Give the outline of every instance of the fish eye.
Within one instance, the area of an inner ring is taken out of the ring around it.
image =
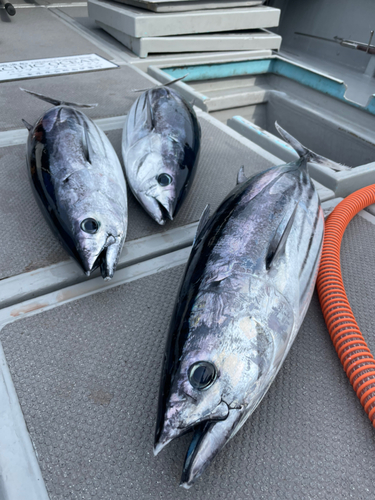
[[[99,224],[95,219],[91,218],[87,218],[81,222],[81,229],[85,232],[91,234],[95,234],[97,231],[99,227]]]
[[[213,384],[217,376],[217,372],[215,367],[212,363],[204,361],[199,361],[190,366],[188,376],[189,381],[193,388],[200,390],[206,389]]]
[[[169,185],[172,181],[172,177],[168,174],[162,173],[157,178],[157,182],[158,182],[160,186],[164,187]]]

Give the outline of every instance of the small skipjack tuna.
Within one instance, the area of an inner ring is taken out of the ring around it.
[[[27,164],[37,201],[49,224],[67,250],[79,263],[88,276],[99,266],[104,280],[112,278],[126,238],[128,218],[126,183],[120,162],[111,144],[106,136],[90,118],[76,108],[90,108],[97,105],[85,105],[60,101],[29,91],[25,91],[55,106],[42,115],[33,126],[22,120],[29,131],[27,146]]]
[[[161,382],[155,444],[155,455],[170,442],[190,430],[194,432],[186,457],[180,485],[188,489],[211,462],[217,454],[242,426],[263,398],[280,368],[295,338],[307,311],[314,289],[323,242],[324,220],[319,198],[307,169],[308,159],[338,170],[347,168],[329,161],[311,152],[276,124],[281,135],[299,154],[300,158],[292,163],[271,168],[249,179],[245,178],[241,168],[238,178],[238,184],[210,218],[207,208],[201,219],[175,307],[170,327]]]
[[[123,130],[122,151],[127,181],[134,195],[149,215],[162,226],[168,219],[172,220],[179,210],[184,199],[192,183],[199,157],[200,149],[201,129],[194,110],[177,92],[165,86],[159,86],[146,91],[134,102],[127,117]],[[171,81],[168,85],[174,83],[179,80]]]

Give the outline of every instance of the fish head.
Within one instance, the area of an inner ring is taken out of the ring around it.
[[[167,220],[172,220],[176,212],[176,208],[179,198],[179,194],[181,190],[181,185],[184,181],[179,172],[164,160],[162,156],[154,152],[150,152],[142,158],[135,177],[130,182],[133,192],[138,200],[146,211],[155,221],[161,225],[165,224]],[[180,168],[181,172],[184,170]]]
[[[75,216],[72,220],[72,225],[73,239],[77,257],[87,276],[89,276],[95,269],[100,268],[102,276],[106,281],[113,277],[123,246],[126,237],[127,219],[126,210],[118,206],[111,206],[117,202],[116,200],[111,201],[102,196],[98,193],[95,205],[84,200],[80,204],[75,206]]]
[[[259,379],[266,370],[272,357],[272,341],[258,322],[245,311],[239,312],[225,310],[225,306],[216,307],[216,313],[213,315],[208,312],[215,301],[217,306],[219,298],[217,294],[208,294],[200,299],[197,310],[190,316],[188,338],[176,368],[167,375],[165,397],[161,397],[154,452],[156,454],[171,441],[193,428],[195,432],[185,462],[182,478],[182,486],[189,487],[199,477],[216,455],[238,430],[249,413],[250,408],[256,397]]]

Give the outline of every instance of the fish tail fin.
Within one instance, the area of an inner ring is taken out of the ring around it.
[[[189,73],[188,73],[183,76],[166,83],[158,85],[155,86],[150,88],[144,89],[132,89],[132,92],[136,92],[134,93],[140,92],[144,92],[151,89],[169,86],[182,80],[187,77]]]
[[[47,102],[56,106],[64,105],[69,106],[80,108],[92,108],[97,106],[97,104],[84,104],[69,102],[58,100],[32,91],[21,88],[19,89],[23,91],[38,98],[39,99]]]
[[[322,165],[331,169],[335,171],[346,171],[351,170],[351,167],[346,166],[335,162],[315,153],[304,146],[294,137],[285,130],[275,121],[275,126],[280,135],[297,153],[300,157],[312,162]]]

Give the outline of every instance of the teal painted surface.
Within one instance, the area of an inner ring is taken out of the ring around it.
[[[327,95],[331,96],[359,109],[363,110],[375,115],[375,97],[372,98],[366,108],[344,98],[346,87],[343,82],[339,82],[315,72],[298,66],[292,63],[275,58],[266,59],[206,65],[165,68],[162,70],[174,78],[180,78],[188,73],[183,82],[224,78],[236,76],[272,73],[288,78]]]
[[[229,77],[236,76],[268,73],[273,62],[273,59],[264,59],[260,60],[246,61],[227,63],[206,65],[178,67],[162,69],[165,72],[175,79],[188,74],[183,81],[185,82]]]
[[[371,113],[375,115],[375,96],[372,96],[372,97],[369,103],[365,109],[366,109]]]
[[[274,59],[274,63],[272,66],[272,73],[289,78],[311,88],[336,98],[343,100],[345,100],[344,96],[346,89],[345,83],[340,83],[327,77],[300,67],[282,60]]]

